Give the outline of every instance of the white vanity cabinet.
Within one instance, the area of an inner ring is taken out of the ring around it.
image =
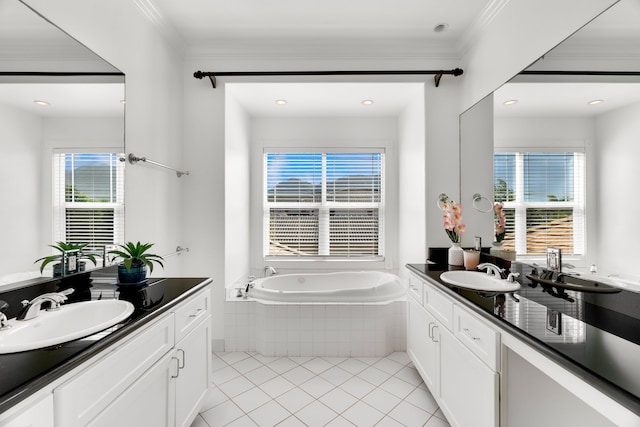
[[[4,414],[0,414],[0,427],[54,427],[53,406],[53,396],[49,393],[38,399],[35,403],[30,403],[26,404],[24,409],[18,410],[16,414],[10,415],[5,419]]]
[[[211,370],[210,292],[208,287],[179,305],[171,312],[164,314],[124,341],[105,351],[70,379],[54,389],[54,409],[56,426],[72,427],[79,426],[110,426],[129,427],[147,425],[157,427],[190,425],[209,389]]]
[[[410,292],[408,300],[408,333],[407,352],[431,392],[452,426],[459,427],[494,427],[498,425],[499,385],[499,376],[496,371],[498,366],[496,357],[499,343],[499,334],[444,294],[425,282],[421,284],[423,289],[422,304]],[[418,278],[412,275],[413,285]]]

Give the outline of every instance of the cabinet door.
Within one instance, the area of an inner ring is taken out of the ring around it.
[[[170,352],[149,369],[90,422],[86,425],[93,427],[110,427],[141,426],[170,427],[174,426],[174,411],[175,391],[171,382],[178,370],[178,361],[174,356],[173,352]]]
[[[176,399],[176,427],[190,426],[198,413],[211,385],[210,377],[211,367],[211,343],[210,316],[206,316],[200,324],[183,338],[176,346],[175,355],[178,359],[180,368],[175,379]]]
[[[441,371],[440,405],[451,425],[455,427],[497,427],[498,401],[498,375],[487,366],[449,332],[443,328],[440,331],[441,357],[440,363]]]
[[[413,298],[408,297],[408,311],[407,352],[432,394],[437,397],[439,391],[439,358],[438,325],[434,317],[421,305],[416,302]]]
[[[16,416],[13,417],[8,420],[0,420],[0,426],[5,427],[54,427],[53,404],[53,394],[49,394],[37,402],[29,406]]]

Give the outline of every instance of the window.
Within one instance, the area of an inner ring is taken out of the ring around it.
[[[55,152],[54,157],[54,240],[69,243],[88,243],[87,249],[93,252],[102,253],[103,246],[124,243],[124,162],[120,162],[117,153],[81,153]]]
[[[264,155],[265,184],[264,191],[264,257],[326,257],[339,258],[370,257],[383,258],[384,152],[319,152],[309,153],[271,152]]]
[[[545,253],[547,247],[561,248],[564,254],[575,255],[584,255],[585,213],[584,201],[585,185],[584,173],[585,167],[584,154],[579,152],[548,153],[538,152],[508,152],[494,154],[494,199],[498,202],[504,202],[506,220],[506,233],[504,247],[511,249],[522,255],[537,255]]]

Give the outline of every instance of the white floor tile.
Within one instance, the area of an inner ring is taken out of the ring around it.
[[[298,386],[309,380],[315,376],[315,374],[302,366],[298,366],[282,374],[282,376],[292,383]]]
[[[318,398],[334,388],[336,387],[329,382],[317,376],[298,386],[308,393],[317,399]]]
[[[244,374],[245,378],[246,378],[256,385],[260,385],[265,382],[278,376],[278,374],[267,366],[262,366],[258,368]]]
[[[244,377],[240,376],[224,383],[219,385],[220,390],[229,397],[232,398],[256,386]]]
[[[276,359],[272,362],[268,363],[268,367],[276,372],[276,373],[281,374],[299,366],[297,363],[286,357]]]
[[[356,376],[354,376],[346,382],[338,387],[354,396],[360,400],[362,398],[373,390],[375,386],[363,380]]]
[[[203,410],[193,423],[192,427],[243,426],[311,427],[316,426],[345,427],[386,427],[403,426],[450,427],[430,392],[404,352],[396,352],[385,358],[301,357],[265,357],[253,352],[228,352],[211,355],[214,366],[213,381],[214,385],[203,406]]]
[[[401,402],[401,399],[380,388],[376,388],[362,399],[364,402],[386,414],[390,411]]]
[[[239,418],[230,423],[225,425],[225,427],[254,427],[258,426],[249,416],[245,415],[245,416]]]
[[[214,427],[223,426],[245,415],[240,408],[231,401],[229,400],[211,409],[201,413],[202,417],[209,426]]]
[[[387,415],[407,426],[422,426],[431,418],[431,414],[406,402],[402,402],[397,406]]]
[[[315,400],[314,402],[300,410],[295,415],[309,427],[322,426],[326,425],[330,421],[335,418],[338,414],[320,402]]]
[[[381,388],[398,397],[402,399],[406,398],[408,395],[416,389],[416,386],[408,383],[395,377],[391,377],[386,381],[379,386]]]
[[[432,416],[425,425],[425,427],[450,427],[450,424],[446,421],[439,418],[435,416]]]
[[[358,377],[376,386],[378,386],[390,378],[391,374],[388,373],[374,367],[368,367],[368,368],[359,373]]]
[[[356,398],[350,394],[339,388],[337,388],[328,392],[319,398],[320,401],[328,407],[337,413],[340,414],[357,402]]]
[[[346,419],[359,427],[364,427],[373,426],[386,415],[365,403],[360,401],[345,411],[342,415]]]
[[[321,358],[314,358],[302,364],[302,366],[314,373],[319,374],[333,367],[334,365],[328,362]]]
[[[337,366],[334,366],[318,375],[320,377],[337,386],[345,382],[350,379],[354,375]]]
[[[295,413],[315,400],[315,398],[299,388],[295,388],[279,396],[276,400],[280,404],[291,413]]]
[[[398,372],[394,376],[403,380],[411,384],[416,386],[424,382],[423,381],[420,375],[415,368],[404,367]]]
[[[254,422],[255,421],[260,427],[267,427],[274,426],[283,421],[291,415],[289,412],[276,402],[273,400],[252,411],[248,414]]]
[[[412,404],[417,407],[426,411],[433,414],[439,409],[437,403],[431,393],[427,390],[421,387],[417,387],[414,391],[409,394],[405,399],[405,401]],[[440,412],[440,418],[445,419],[444,415]]]
[[[390,359],[381,359],[372,366],[376,367],[376,368],[393,375],[400,371],[404,366],[404,365],[394,361]]]
[[[272,398],[263,391],[256,387],[254,387],[234,397],[233,401],[246,413],[247,413],[272,400]]]
[[[341,416],[338,416],[329,422],[326,426],[327,427],[355,427],[355,425],[347,420]]]
[[[338,366],[343,369],[355,375],[361,372],[369,366],[369,365],[357,359],[353,358],[349,358],[339,364]]]
[[[293,384],[281,376],[278,376],[266,382],[259,386],[261,389],[273,398],[275,398],[285,393],[295,387]]]
[[[278,425],[277,427],[306,427],[306,425],[296,417],[292,415],[279,424]]]

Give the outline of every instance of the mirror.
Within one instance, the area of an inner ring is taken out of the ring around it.
[[[637,119],[640,113],[640,40],[640,3],[622,0],[581,29],[498,90],[461,115],[461,199],[467,208],[465,214],[470,236],[481,234],[485,246],[493,240],[493,214],[479,212],[471,207],[473,194],[478,193],[494,199],[493,161],[482,158],[482,166],[466,153],[490,153],[522,151],[557,152],[584,152],[585,173],[584,178],[585,223],[583,241],[585,251],[576,250],[578,256],[563,256],[563,260],[587,272],[594,263],[599,275],[614,276],[636,281],[640,275],[632,266],[636,252],[632,246],[639,234],[633,219],[640,206],[635,187],[640,178],[640,170],[636,161],[640,156],[637,140],[640,130]],[[487,111],[493,112],[480,129],[474,116],[487,115]],[[549,180],[557,184],[566,179],[564,175]],[[544,255],[539,254],[537,262],[544,265]],[[557,195],[556,191],[548,190],[548,196]],[[527,260],[519,251],[518,259]],[[510,99],[518,102],[505,105]]]
[[[0,0],[0,158],[4,161],[0,173],[0,193],[3,199],[0,215],[3,239],[0,249],[0,285],[40,276],[38,258],[55,254],[49,246],[64,238],[57,237],[54,225],[53,152],[92,153],[106,150],[124,153],[124,74],[30,8],[18,0]],[[62,182],[62,195],[67,190]],[[39,105],[34,101],[43,101],[47,104]],[[45,271],[45,275],[51,276],[51,271]]]

